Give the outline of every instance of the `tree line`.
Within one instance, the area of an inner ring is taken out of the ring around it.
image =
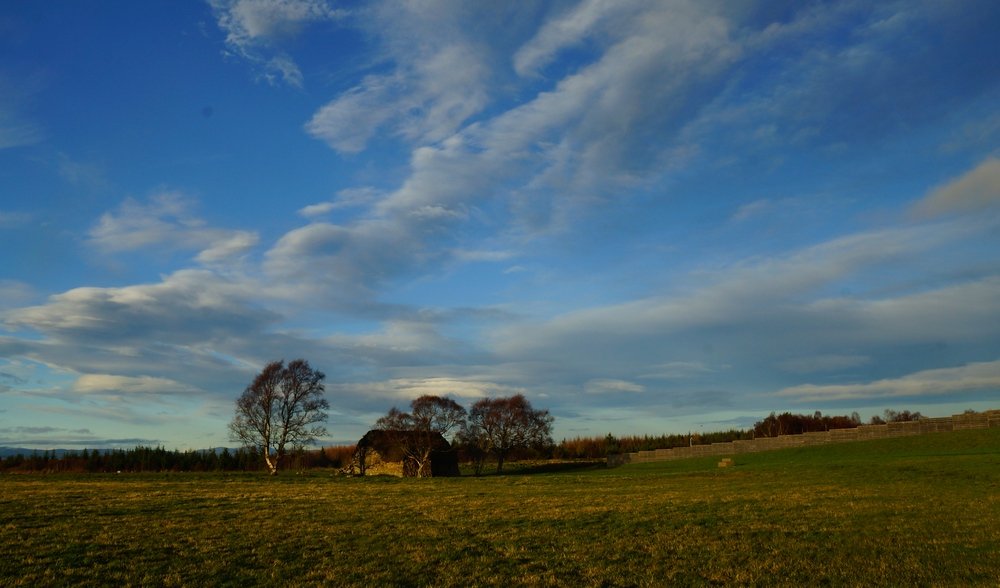
[[[34,451],[28,455],[20,454],[0,459],[0,470],[23,472],[64,472],[87,473],[149,472],[238,471],[254,471],[262,469],[259,456],[246,449],[197,450],[193,451],[168,450],[162,447],[137,446],[131,449],[84,449],[79,451],[69,450],[58,453],[54,451]]]
[[[753,432],[756,437],[772,437],[782,435],[800,434],[838,429],[855,428],[864,424],[856,411],[848,416],[836,416],[824,415],[818,410],[812,415],[794,414],[787,412],[777,415],[773,412],[767,417],[754,425]],[[877,415],[872,416],[868,424],[875,425],[886,424],[892,422],[901,422],[914,421],[923,418],[920,412],[912,412],[908,410],[898,411],[886,409],[881,417]]]
[[[564,459],[599,459],[611,454],[792,434],[860,426],[858,413],[847,416],[777,414],[773,412],[750,430],[734,430],[712,433],[690,433],[686,435],[579,437],[556,444],[551,440],[553,418],[548,410],[535,409],[522,394],[507,397],[479,399],[468,411],[450,398],[428,395],[412,400],[409,413],[393,407],[373,425],[404,459],[404,470],[419,476],[430,475],[431,457],[443,438],[479,475],[488,457],[495,460],[498,475],[509,458],[528,453],[541,457]],[[305,448],[328,433],[323,425],[330,405],[323,396],[325,375],[301,358],[285,364],[284,360],[269,362],[236,400],[233,420],[229,423],[230,439],[243,445],[234,451],[168,451],[161,447],[70,452],[57,457],[49,452],[15,456],[0,461],[1,470],[28,471],[135,472],[158,471],[248,471],[265,469],[274,476],[280,468],[343,467],[347,453],[342,448],[332,452],[324,449],[308,452]],[[872,424],[922,419],[919,412],[885,410],[884,417],[872,417]]]
[[[819,410],[811,414],[771,413],[748,429],[735,429],[705,433],[621,436],[617,437],[609,433],[606,437],[578,437],[563,440],[552,448],[552,457],[558,459],[597,459],[611,454],[630,453],[716,443],[722,443],[783,435],[790,435],[846,428],[855,428],[864,424],[857,412],[847,415],[823,415]],[[915,421],[925,417],[919,412],[905,410],[899,411],[887,409],[881,415],[872,416],[867,424],[878,425],[893,422]]]
[[[795,414],[773,414],[755,423],[754,428],[678,434],[574,437],[555,443],[549,438],[537,438],[536,442],[507,448],[504,459],[554,459],[558,460],[603,459],[608,455],[751,439],[761,437],[856,427],[864,424],[856,412],[849,415]],[[138,447],[130,449],[66,451],[58,454],[54,451],[34,451],[27,455],[15,455],[0,460],[0,471],[19,472],[75,472],[80,473],[151,472],[219,472],[262,471],[268,468],[257,451],[247,448],[189,451],[167,450],[162,447]],[[340,469],[348,466],[357,448],[354,444],[309,450],[301,448],[285,453],[281,467],[296,470],[327,468]],[[375,426],[426,427],[426,420],[435,421],[426,404],[439,402],[459,415],[463,412],[451,406],[447,400],[429,400],[425,397],[412,402],[408,416],[394,407]],[[482,471],[484,460],[491,455],[483,439],[477,437],[474,428],[463,437],[460,426],[452,444],[459,461],[473,466],[474,471]],[[919,412],[888,410],[881,415],[872,416],[867,424],[882,424],[923,419]],[[423,455],[415,446],[406,450],[412,455]]]

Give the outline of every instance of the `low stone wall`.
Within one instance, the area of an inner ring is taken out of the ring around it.
[[[915,421],[892,423],[881,425],[864,425],[850,429],[839,429],[795,435],[786,435],[704,445],[609,455],[606,462],[612,467],[632,463],[657,462],[705,456],[726,456],[788,448],[822,445],[826,444],[917,435],[960,430],[1000,427],[1000,410],[992,410],[980,413],[954,415],[950,417],[926,418]]]

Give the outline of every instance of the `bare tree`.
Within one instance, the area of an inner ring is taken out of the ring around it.
[[[438,433],[447,438],[449,434],[459,429],[465,422],[467,413],[465,409],[450,398],[430,395],[425,395],[411,401],[411,416],[414,428],[418,430]]]
[[[261,453],[271,475],[275,475],[288,447],[299,448],[328,433],[326,428],[319,424],[326,420],[329,404],[323,396],[325,374],[311,368],[307,360],[297,359],[285,366],[283,360],[271,362],[259,373],[236,401],[235,415],[229,426],[231,440],[239,441]]]
[[[406,460],[410,461],[417,476],[424,477],[431,474],[431,455],[438,446],[439,440],[454,430],[461,428],[465,421],[466,410],[450,398],[430,395],[424,395],[411,402],[411,413],[405,413],[394,407],[376,422],[375,428],[386,432],[392,443],[398,447]]]
[[[462,428],[457,436],[458,441],[466,454],[472,461],[474,469],[474,474],[477,476],[481,475],[486,458],[490,452],[490,445],[480,425],[469,420]]]
[[[472,446],[495,455],[497,459],[497,474],[502,473],[504,461],[511,451],[518,448],[526,448],[551,443],[551,430],[553,418],[547,410],[535,410],[523,395],[519,394],[508,398],[485,398],[475,403],[470,413],[467,427],[463,430],[462,439]]]

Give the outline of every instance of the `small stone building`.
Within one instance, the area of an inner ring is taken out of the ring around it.
[[[425,464],[424,476],[459,476],[457,453],[440,433],[430,433],[418,431],[383,430],[370,430],[359,440],[350,466],[346,470],[353,475],[390,475],[402,477],[417,477],[419,473],[417,461],[406,458],[406,448],[431,446],[429,469],[429,473]]]

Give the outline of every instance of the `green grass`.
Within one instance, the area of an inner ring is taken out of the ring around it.
[[[78,476],[0,475],[0,586],[98,585],[143,586],[266,585],[568,585],[682,585],[725,584],[810,585],[1000,585],[1000,428],[808,448],[736,456],[736,467],[719,469],[714,458],[626,466],[472,478],[419,480],[338,478],[327,472],[298,475],[286,472],[275,479],[253,474],[82,475]]]

